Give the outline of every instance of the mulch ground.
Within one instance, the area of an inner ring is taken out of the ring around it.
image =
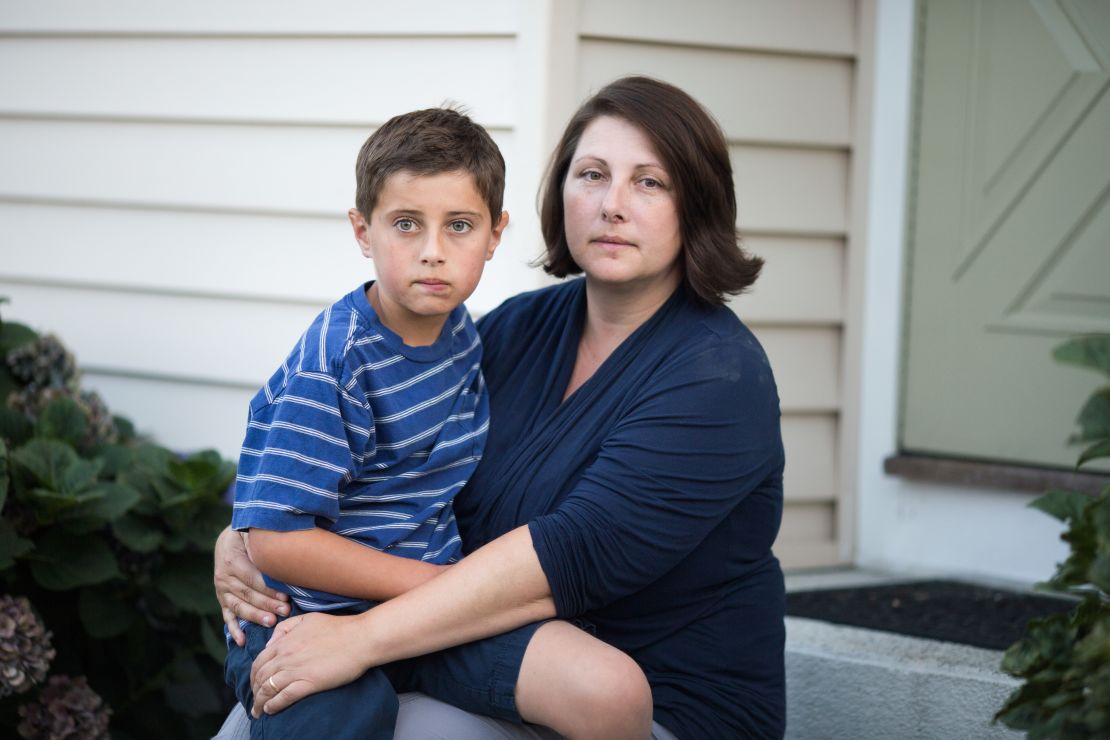
[[[1070,610],[1074,602],[1065,598],[1017,592],[952,581],[932,580],[879,586],[791,592],[787,594],[787,614],[841,624],[998,650],[1004,650],[1023,636],[1027,622],[1032,618]]]

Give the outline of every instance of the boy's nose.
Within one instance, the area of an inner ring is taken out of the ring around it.
[[[437,236],[431,235],[423,243],[420,255],[421,263],[429,265],[438,265],[444,263],[444,251]]]

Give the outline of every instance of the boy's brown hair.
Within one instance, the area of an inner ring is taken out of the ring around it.
[[[420,175],[431,175],[450,172],[466,172],[472,176],[477,189],[489,208],[492,225],[496,227],[502,212],[506,165],[499,149],[485,129],[459,110],[451,108],[432,108],[402,114],[392,118],[376,130],[363,144],[356,161],[356,207],[368,224],[381,191],[389,177],[402,171]]]
[[[564,226],[563,188],[570,162],[586,127],[599,117],[610,116],[627,121],[641,129],[659,155],[667,172],[674,180],[682,243],[683,282],[689,294],[705,304],[722,305],[726,294],[737,294],[755,282],[764,261],[741,250],[736,229],[737,208],[727,143],[717,123],[690,95],[672,85],[646,77],[634,76],[615,80],[581,105],[569,123],[552,156],[540,194],[541,226],[547,249],[542,262],[545,272],[560,277],[583,272],[570,253]]]

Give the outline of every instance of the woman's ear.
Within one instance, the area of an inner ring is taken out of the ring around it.
[[[348,212],[348,217],[352,227],[355,238],[359,245],[360,250],[365,257],[372,259],[372,251],[369,238],[369,225],[357,208],[351,208]]]

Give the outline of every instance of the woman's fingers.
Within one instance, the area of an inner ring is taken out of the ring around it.
[[[359,617],[341,617],[312,613],[291,618],[279,623],[267,646],[254,661],[251,671],[251,684],[254,702],[251,712],[257,719],[262,713],[275,714],[301,699],[314,693],[346,684],[360,676],[366,669],[367,664],[357,641]]]

